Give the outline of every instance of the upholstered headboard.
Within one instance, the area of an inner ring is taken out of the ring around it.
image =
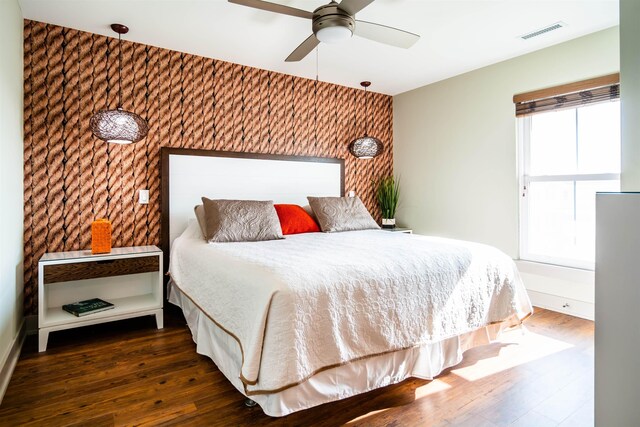
[[[193,210],[194,206],[201,203],[201,197],[224,199],[272,200],[276,203],[307,204],[306,196],[344,196],[344,160],[335,158],[306,157],[175,148],[166,147],[162,149],[162,213],[161,236],[165,268],[169,267],[169,255],[172,241],[184,231],[190,218],[195,218]]]

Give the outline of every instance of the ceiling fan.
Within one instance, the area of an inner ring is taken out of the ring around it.
[[[348,39],[354,34],[361,37],[397,47],[410,48],[421,36],[406,31],[382,25],[354,19],[356,14],[375,0],[343,0],[339,3],[333,0],[329,3],[319,7],[312,12],[262,0],[228,0],[229,2],[258,9],[312,20],[312,34],[304,41],[286,58],[285,62],[294,62],[302,60],[321,42],[330,43],[336,43]]]

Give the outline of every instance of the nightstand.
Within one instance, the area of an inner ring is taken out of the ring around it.
[[[142,316],[154,315],[158,329],[163,329],[163,298],[162,281],[163,261],[162,252],[157,246],[142,246],[138,247],[114,248],[110,253],[93,255],[90,250],[52,253],[45,253],[38,263],[38,296],[39,352],[46,351],[49,332]],[[113,309],[78,317],[63,310],[62,305],[90,299],[98,297],[115,305]]]
[[[396,227],[394,228],[381,228],[381,230],[391,232],[396,232],[401,233],[412,234],[413,232],[413,230],[408,228]]]

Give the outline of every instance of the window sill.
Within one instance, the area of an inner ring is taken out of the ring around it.
[[[557,279],[582,283],[593,283],[595,280],[595,275],[593,270],[562,266],[537,262],[523,260],[514,260],[518,269],[522,273],[550,277]]]

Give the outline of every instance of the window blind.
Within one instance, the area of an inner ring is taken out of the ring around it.
[[[516,116],[523,116],[532,114],[582,106],[602,102],[614,100],[620,98],[619,79],[619,73],[601,77],[521,94],[515,95],[514,100],[516,112]]]

